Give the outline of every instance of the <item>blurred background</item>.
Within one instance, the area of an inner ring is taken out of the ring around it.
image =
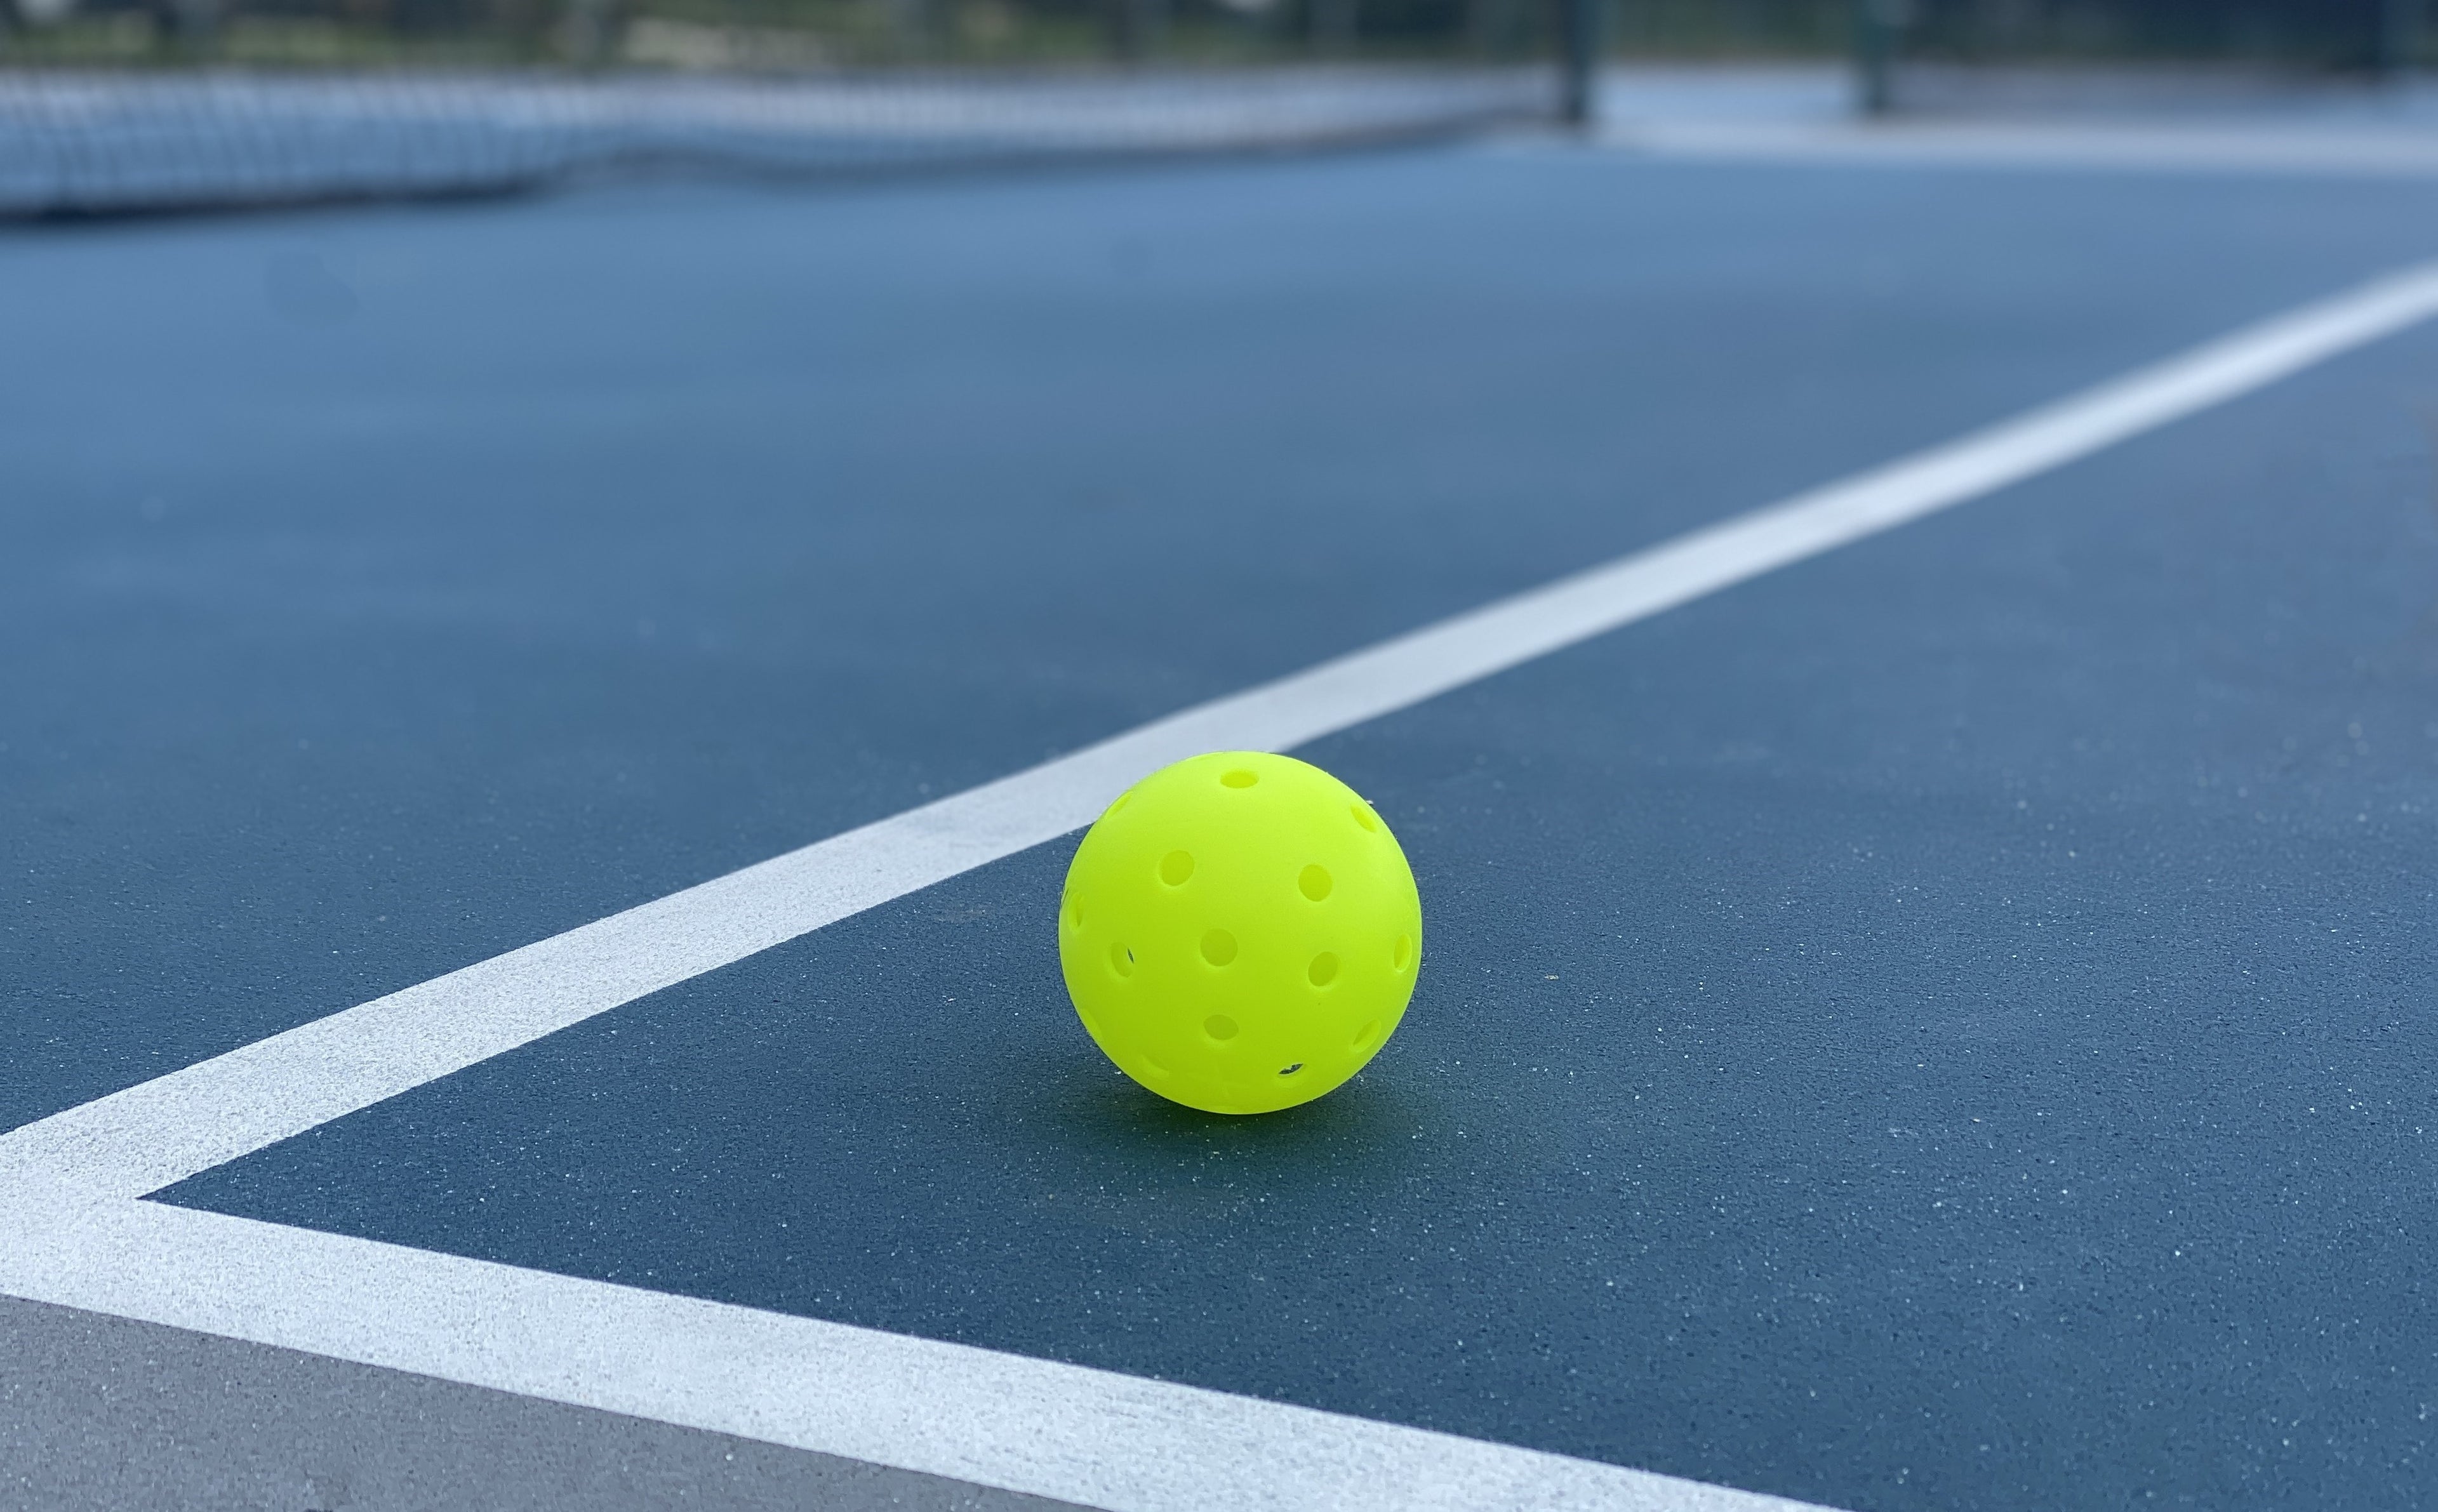
[[[1268,149],[1441,134],[1519,124],[1591,125],[1606,111],[1647,112],[1653,87],[1705,87],[1707,103],[1876,116],[2257,104],[2264,96],[2362,97],[2408,79],[2431,52],[2424,0],[0,0],[0,212],[41,215],[352,196],[485,190],[637,163],[822,171],[1122,152]]]
[[[1533,58],[1561,44],[1575,9],[1589,10],[1605,54],[1621,59],[1820,59],[1874,53],[1985,63],[2047,62],[2210,63],[2370,72],[2410,67],[2423,53],[2422,0],[7,0],[10,64],[232,64],[271,67],[444,65],[617,67],[779,72],[910,64],[1248,63],[1320,59],[1464,62]]]

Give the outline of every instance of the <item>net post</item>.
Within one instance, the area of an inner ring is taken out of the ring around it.
[[[1559,30],[1560,112],[1562,121],[1570,128],[1584,130],[1597,125],[1599,69],[1603,42],[1604,0],[1557,0]]]
[[[1893,76],[1899,35],[1904,18],[1903,0],[1854,0],[1853,43],[1857,107],[1864,116],[1879,117],[1891,114],[1895,106]]]

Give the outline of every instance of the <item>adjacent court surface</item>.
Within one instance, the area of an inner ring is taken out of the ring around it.
[[[1427,914],[1421,984],[1403,1030],[1362,1076],[1319,1103],[1248,1120],[1158,1102],[1099,1058],[1059,983],[1053,912],[1073,839],[989,841],[919,877],[479,1047],[398,1064],[493,1010],[291,1057],[232,1115],[209,1081],[85,1166],[38,1120],[1143,726],[2087,394],[2298,310],[2328,310],[2438,253],[2431,187],[2319,175],[1688,161],[1528,142],[1365,156],[823,189],[663,183],[491,203],[19,228],[0,236],[0,1187],[27,1215],[0,1237],[0,1292],[571,1403],[1103,1505],[1419,1504],[1446,1440],[1389,1433],[1296,1467],[1327,1423],[1180,1392],[1088,1422],[1109,1379],[1046,1361],[1681,1478],[1612,1478],[1528,1455],[1461,1462],[1584,1504],[1738,1507],[1689,1482],[1852,1509],[2412,1506],[2438,1499],[2438,327],[2386,306],[2300,358],[1934,501],[1379,707],[1296,747],[1372,799],[1413,861]],[[767,1312],[962,1345],[1008,1399],[971,1449],[947,1364],[786,1397],[701,1341]],[[76,1481],[66,1448],[19,1433],[17,1495]],[[589,944],[518,977],[540,997],[583,976]],[[592,1320],[578,1363],[532,1298]],[[694,1368],[682,1412],[649,1394]]]

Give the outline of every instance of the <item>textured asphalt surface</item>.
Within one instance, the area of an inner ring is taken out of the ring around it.
[[[2433,1474],[2431,814],[2438,798],[2438,533],[2429,460],[2438,338],[2415,333],[1964,510],[1696,605],[1307,750],[1378,801],[1418,868],[1432,932],[1415,1011],[1369,1073],[1317,1105],[1253,1122],[1185,1115],[1101,1065],[1060,998],[1049,920],[1065,845],[1026,854],[678,988],[171,1189],[171,1201],[1202,1383],[1857,1507],[2412,1504]],[[22,885],[0,902],[9,980],[0,1124],[14,1124],[1279,672],[1961,431],[2429,252],[2438,203],[2377,185],[1671,167],[1531,152],[1440,154],[812,195],[664,187],[497,206],[29,232],[0,240],[14,504],[0,526],[0,814]]]
[[[116,1318],[0,1297],[0,1507],[31,1512],[102,1506],[116,1512],[187,1512],[201,1508],[282,1512],[382,1512],[410,1508],[480,1508],[486,1512],[697,1508],[711,1512],[1052,1512],[1067,1504],[822,1455]]]

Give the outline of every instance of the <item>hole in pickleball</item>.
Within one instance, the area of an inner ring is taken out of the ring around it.
[[[1368,833],[1377,834],[1381,827],[1379,819],[1368,804],[1359,802],[1352,805],[1351,809],[1352,816],[1360,827]]]
[[[1294,1076],[1303,1068],[1303,1063],[1295,1063],[1281,1069],[1278,1074],[1282,1077]]]
[[[1400,973],[1406,970],[1412,958],[1413,947],[1409,938],[1400,933],[1396,938],[1392,950],[1392,969]]]
[[[1111,966],[1116,975],[1122,977],[1131,976],[1136,965],[1134,954],[1122,941],[1112,945],[1110,952]]]
[[[1334,954],[1325,952],[1314,958],[1308,969],[1308,978],[1315,987],[1324,987],[1333,981],[1338,971],[1339,962]]]
[[[1180,850],[1169,853],[1159,863],[1159,875],[1163,883],[1171,887],[1181,886],[1192,875],[1195,861],[1190,853]]]
[[[1233,1039],[1238,1032],[1238,1026],[1232,1018],[1223,1014],[1215,1014],[1207,1018],[1203,1027],[1206,1034],[1212,1040],[1223,1042]]]
[[[1222,775],[1221,782],[1227,787],[1240,789],[1248,788],[1255,785],[1259,779],[1256,773],[1248,769],[1237,768],[1228,771]]]
[[[1084,919],[1083,905],[1079,898],[1070,896],[1068,901],[1068,921],[1070,927],[1081,928]]]
[[[1325,869],[1317,865],[1307,865],[1300,872],[1298,878],[1298,890],[1310,901],[1318,902],[1327,898],[1332,890],[1333,879]]]
[[[1207,932],[1201,941],[1200,949],[1205,959],[1214,966],[1227,966],[1236,958],[1238,947],[1232,933],[1220,929],[1213,929]]]
[[[1351,1042],[1351,1046],[1357,1051],[1366,1050],[1377,1040],[1381,1028],[1380,1021],[1375,1019],[1365,1024],[1357,1032]]]

